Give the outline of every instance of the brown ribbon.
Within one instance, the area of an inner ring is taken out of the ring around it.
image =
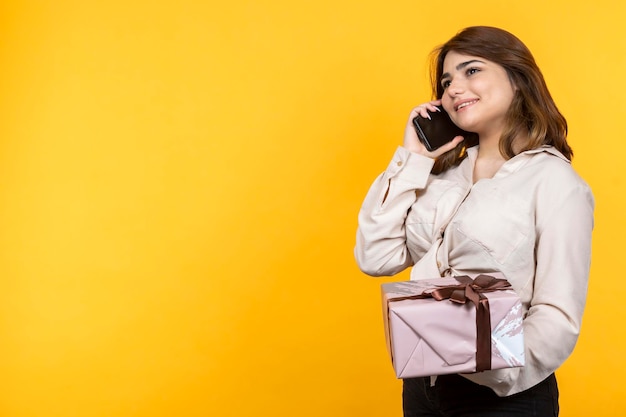
[[[456,303],[465,304],[468,300],[473,303],[476,309],[476,326],[477,330],[476,349],[476,372],[487,370],[491,369],[491,328],[489,300],[482,294],[485,293],[508,289],[511,287],[510,283],[506,280],[483,274],[478,276],[473,280],[468,276],[457,276],[453,277],[459,282],[459,285],[442,286],[434,290],[411,296],[402,297],[393,299],[393,301],[397,301],[409,299],[419,299],[432,298],[438,301],[447,299]]]

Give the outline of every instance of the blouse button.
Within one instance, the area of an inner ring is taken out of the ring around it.
[[[402,161],[398,161],[397,164],[397,166],[402,166]]]

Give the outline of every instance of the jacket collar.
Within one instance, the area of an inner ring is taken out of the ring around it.
[[[512,161],[517,158],[521,155],[531,155],[540,153],[545,152],[557,157],[569,163],[572,162],[568,159],[559,151],[555,147],[548,145],[543,145],[542,147],[525,151],[522,152],[509,160],[505,162],[505,164]],[[468,156],[471,156],[472,161],[475,161],[477,154],[478,150],[478,146],[475,146],[467,149]]]
[[[571,163],[572,162],[568,159],[559,151],[554,147],[549,145],[548,145],[541,146],[543,147],[522,152],[521,154],[525,154],[529,155],[536,154],[543,152],[546,152],[563,160],[569,163]]]
[[[509,175],[517,171],[525,165],[535,156],[542,154],[546,154],[554,156],[568,163],[571,163],[562,153],[552,146],[548,145],[541,146],[542,147],[522,152],[505,162],[500,169],[494,176],[494,178],[501,178]],[[468,156],[465,161],[461,164],[461,171],[463,176],[469,179],[471,179],[473,175],[473,169],[477,156],[478,146],[475,146],[467,149]]]

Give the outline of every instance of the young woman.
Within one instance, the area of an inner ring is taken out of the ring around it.
[[[435,99],[411,110],[405,131],[403,145],[397,149],[387,168],[371,186],[360,211],[355,254],[361,271],[374,276],[392,275],[412,266],[411,279],[430,279],[440,276],[473,275],[498,271],[506,277],[522,300],[526,366],[471,374],[405,379],[403,383],[404,416],[558,416],[558,391],[554,372],[572,352],[578,336],[585,304],[590,261],[594,203],[592,192],[571,166],[572,151],[566,140],[567,124],[554,102],[530,51],[517,37],[501,29],[489,27],[471,27],[463,30],[435,51],[432,76]],[[418,139],[412,123],[414,116],[428,117],[439,105],[443,107],[456,125],[474,134],[465,139],[460,136],[431,153]]]

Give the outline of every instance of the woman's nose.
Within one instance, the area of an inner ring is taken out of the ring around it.
[[[462,81],[458,80],[452,80],[449,85],[446,91],[450,96],[455,96],[463,92],[465,88],[464,84]]]

